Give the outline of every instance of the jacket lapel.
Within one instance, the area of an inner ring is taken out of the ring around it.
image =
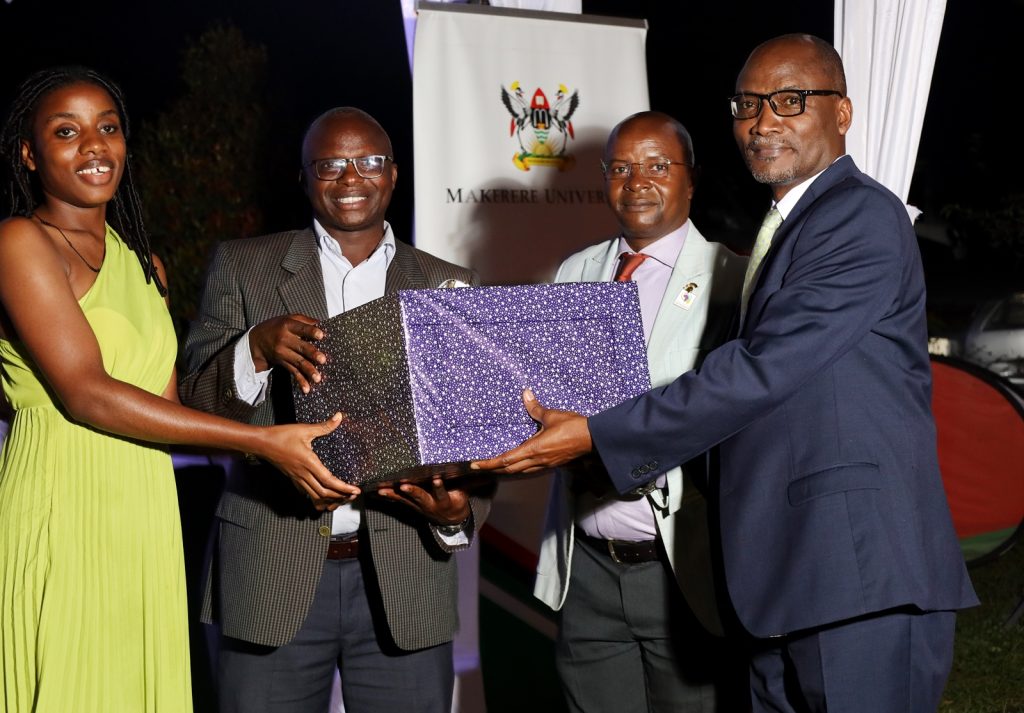
[[[317,252],[316,238],[311,227],[295,233],[280,266],[292,275],[279,284],[278,292],[289,313],[305,314],[319,320],[327,320],[328,314],[322,270]]]
[[[437,285],[427,285],[425,276],[416,259],[414,250],[403,242],[395,240],[396,251],[394,258],[388,267],[385,279],[385,295],[405,289],[421,289],[431,287],[437,287]]]
[[[769,266],[774,255],[778,254],[780,247],[785,241],[791,229],[796,223],[801,214],[807,210],[815,201],[841,181],[858,171],[850,156],[844,156],[835,162],[816,179],[811,184],[783,222],[775,235],[759,269],[758,281]],[[756,292],[757,285],[753,288]]]
[[[859,171],[850,156],[844,156],[836,161],[815,180],[794,207],[787,218],[787,222],[797,217],[819,198],[843,180]]]
[[[705,306],[698,303],[710,299],[710,292],[714,250],[691,222],[683,247],[676,261],[653,327],[647,351],[653,383],[658,383],[661,379],[660,369],[665,361],[658,355],[664,355],[672,342],[699,344],[701,339],[689,337],[692,330],[702,330],[704,325]],[[683,303],[683,294],[688,297],[688,302]]]
[[[771,244],[758,269],[753,288],[750,295],[746,319],[741,327],[744,331],[754,311],[754,305],[758,300],[758,292],[764,276],[772,266],[775,256],[779,254],[789,234],[801,215],[819,198],[840,182],[859,171],[850,156],[842,156],[814,180],[786,218],[772,239]]]
[[[318,254],[315,235],[311,228],[295,233],[280,266],[292,275],[278,286],[278,291],[289,313],[306,314],[321,321],[328,317],[323,275]],[[414,250],[397,239],[395,256],[388,268],[385,279],[385,294],[404,289],[421,289],[427,287],[425,276],[416,259]]]
[[[585,282],[598,282],[612,279],[618,258],[619,252],[619,238],[608,241],[605,250],[594,255],[587,260],[583,267],[581,278]]]

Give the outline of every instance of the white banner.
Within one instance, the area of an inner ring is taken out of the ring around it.
[[[418,18],[414,53],[415,241],[417,246],[440,257],[475,269],[487,285],[549,280],[561,259],[577,249],[613,234],[617,226],[605,203],[599,163],[610,128],[629,114],[649,108],[645,60],[646,22],[563,14],[521,12],[475,6],[422,4]]]

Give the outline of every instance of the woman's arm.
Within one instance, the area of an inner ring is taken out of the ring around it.
[[[199,412],[109,376],[103,365],[99,344],[74,295],[62,261],[52,243],[39,227],[27,219],[12,219],[0,224],[0,301],[15,332],[70,417],[79,422],[110,433],[158,443],[179,443],[256,453],[273,462],[317,501],[347,497],[359,490],[332,476],[311,450],[310,441],[335,429],[338,419],[319,424],[271,428],[256,427]]]

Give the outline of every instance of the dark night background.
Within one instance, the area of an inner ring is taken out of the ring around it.
[[[190,166],[188,154],[205,151],[189,134],[173,142],[149,142],[149,166],[140,183],[146,208],[187,201],[186,186],[233,185],[258,208],[237,219],[203,219],[201,256],[212,242],[250,232],[295,227],[308,221],[308,209],[295,181],[299,140],[307,121],[328,107],[345,104],[360,106],[379,118],[391,135],[402,174],[389,216],[400,238],[412,235],[412,88],[398,0],[310,0],[290,3],[213,0],[155,4],[112,0],[99,4],[14,0],[0,5],[0,102],[6,109],[17,83],[32,70],[59,63],[83,63],[112,75],[126,90],[135,133],[132,144],[135,155],[161,119],[229,135],[239,121],[239,106],[229,111],[199,97],[168,115],[187,88],[181,70],[184,49],[211,26],[236,27],[250,46],[265,50],[265,64],[241,116],[260,116],[262,129],[222,153]],[[945,236],[948,245],[922,239],[935,325],[954,328],[981,298],[1021,286],[1024,249],[1024,179],[1013,164],[1017,141],[1005,146],[995,122],[1013,124],[1020,27],[1024,27],[1024,0],[949,0],[910,200],[926,212],[918,232]],[[690,128],[703,171],[693,214],[705,234],[746,250],[768,199],[767,190],[751,181],[733,144],[725,101],[744,58],[756,43],[783,32],[804,31],[832,39],[833,3],[811,0],[776,3],[583,0],[584,13],[646,18],[651,106],[677,116]],[[164,241],[180,243],[190,231],[164,226]],[[150,228],[160,233],[160,215],[149,219]]]

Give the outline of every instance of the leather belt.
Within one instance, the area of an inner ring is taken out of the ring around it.
[[[660,559],[660,548],[657,540],[641,541],[608,540],[597,538],[578,532],[575,536],[597,551],[608,556],[615,562],[619,564],[634,564],[654,561]]]
[[[332,560],[349,559],[358,557],[359,551],[359,541],[357,537],[344,539],[332,537],[329,542],[326,558]]]

